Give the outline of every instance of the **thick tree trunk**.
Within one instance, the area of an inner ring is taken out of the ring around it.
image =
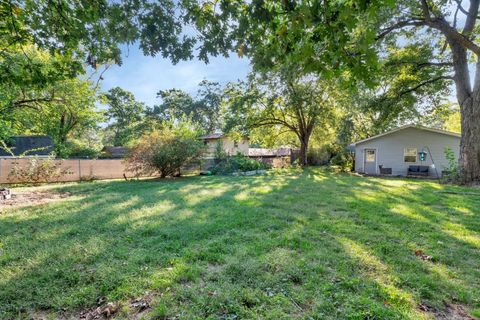
[[[465,101],[461,106],[461,118],[462,126],[459,162],[461,173],[461,178],[463,183],[480,182],[480,90],[475,90],[473,97]]]
[[[308,150],[309,140],[313,131],[313,120],[310,124],[306,125],[301,124],[300,127],[300,131],[296,132],[298,137],[300,141],[300,164],[303,166],[307,166],[308,164],[307,154]]]
[[[305,139],[301,139],[300,156],[300,162],[302,166],[306,166],[308,163],[307,157],[308,145],[308,138],[305,142]]]
[[[471,84],[466,49],[457,42],[450,40],[449,42],[452,52],[455,74],[454,78],[456,87],[456,93],[461,112],[461,139],[459,161],[461,181],[467,184],[480,181],[480,61],[477,62],[475,78],[473,88]]]

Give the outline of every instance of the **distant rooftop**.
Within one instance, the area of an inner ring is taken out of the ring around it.
[[[102,151],[106,153],[109,156],[113,158],[122,158],[126,156],[128,152],[128,150],[126,147],[120,146],[105,146]]]
[[[222,138],[224,137],[224,134],[222,133],[211,133],[213,134],[208,134],[200,137],[199,139],[206,140],[210,140]]]
[[[29,136],[24,135],[20,136],[14,136],[6,141],[7,146],[16,157],[21,156],[47,156],[51,154],[53,150],[54,144],[52,138],[48,136],[35,135]],[[11,157],[12,154],[0,146],[0,157]]]

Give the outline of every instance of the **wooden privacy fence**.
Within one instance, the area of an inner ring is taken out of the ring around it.
[[[126,172],[126,165],[122,159],[100,159],[96,160],[80,159],[74,159],[56,160],[49,160],[54,161],[57,166],[57,171],[61,173],[51,181],[61,182],[100,179],[114,179],[123,178],[124,174],[128,177],[133,177],[132,172]],[[19,159],[7,158],[5,159],[0,159],[0,183],[12,183],[19,182],[17,177],[10,175],[15,168],[27,168],[31,159],[25,158]],[[43,159],[38,159],[35,161],[50,161]]]
[[[55,174],[46,181],[44,180],[33,181],[33,179],[26,179],[17,175],[12,175],[12,171],[25,170],[32,167],[31,164],[32,158],[0,158],[0,183],[37,182],[66,182],[77,181],[100,180],[112,179],[131,178],[135,177],[134,173],[126,171],[126,165],[123,159],[99,159],[95,160],[85,159],[49,159],[35,158],[39,167],[43,161],[53,162],[55,166]],[[188,174],[197,173],[201,170],[205,170],[214,165],[214,159],[204,159],[201,161],[196,161],[184,166],[181,170],[182,174]],[[255,157],[251,157],[258,160],[269,163],[275,168],[283,167],[289,165],[295,158],[295,154],[287,157],[273,157],[269,158]]]

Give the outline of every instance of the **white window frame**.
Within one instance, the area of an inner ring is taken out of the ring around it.
[[[376,150],[374,149],[365,149],[365,162],[370,162],[368,163],[375,162],[376,162]],[[369,151],[373,151],[374,158],[373,161],[369,161],[368,158],[368,153]]]
[[[403,158],[403,162],[406,163],[417,163],[418,161],[418,152],[417,148],[409,147],[405,148],[404,149]],[[405,157],[412,157],[412,155],[408,155],[407,152],[407,150],[415,150],[415,161],[406,161]]]

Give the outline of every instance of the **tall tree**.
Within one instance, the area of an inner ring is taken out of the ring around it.
[[[43,134],[50,135],[54,140],[58,156],[67,156],[65,148],[67,140],[74,132],[80,134],[85,130],[95,127],[102,117],[96,109],[95,103],[97,99],[97,88],[90,80],[77,78],[71,74],[83,69],[78,61],[66,55],[62,56],[57,54],[53,55],[37,48],[33,44],[10,51],[8,55],[4,52],[0,54],[0,123],[0,139],[5,139],[15,134]]]
[[[302,165],[307,165],[307,152],[311,136],[316,127],[330,118],[335,107],[334,96],[336,92],[330,82],[319,79],[313,75],[309,75],[298,78],[292,76],[293,72],[285,70],[281,72],[272,72],[258,76],[252,75],[248,82],[230,86],[227,90],[227,96],[229,107],[226,113],[226,131],[235,130],[246,134],[250,128],[265,127],[274,127],[293,134],[298,138],[300,149],[300,159]]]
[[[108,106],[106,113],[107,120],[110,122],[107,128],[113,131],[113,135],[112,140],[107,142],[117,146],[121,146],[125,145],[134,138],[138,137],[142,133],[137,130],[144,115],[145,109],[144,103],[136,101],[134,94],[119,87],[116,87],[109,90],[105,95],[105,100]]]
[[[195,97],[182,90],[178,89],[160,90],[156,96],[162,99],[162,103],[153,107],[146,112],[148,116],[160,121],[165,120],[173,120],[180,121],[184,115],[185,115],[193,121],[201,126],[205,132],[212,132],[219,128],[221,120],[219,116],[220,107],[222,100],[222,90],[219,83],[206,80],[199,82],[199,88]]]
[[[199,88],[197,92],[195,104],[195,108],[196,112],[200,113],[202,119],[200,123],[204,123],[203,127],[206,132],[212,132],[221,127],[222,123],[222,119],[220,119],[220,108],[222,101],[222,88],[218,82],[211,81],[207,80],[202,80],[199,84]]]
[[[46,134],[52,137],[55,143],[57,155],[63,157],[69,156],[69,152],[67,144],[68,140],[74,134],[81,135],[91,129],[96,129],[98,125],[103,119],[103,114],[96,108],[97,94],[96,89],[90,81],[77,79],[77,78],[56,83],[50,90],[52,95],[56,97],[54,100],[35,104],[37,108],[31,109],[17,110],[16,116],[22,124],[22,133]]]
[[[147,114],[148,116],[157,120],[158,121],[171,120],[180,119],[183,115],[192,116],[192,112],[194,111],[194,99],[189,93],[179,89],[175,89],[161,90],[157,93],[157,98],[161,98],[162,103],[153,107],[148,109]],[[194,117],[196,122],[198,117]]]

